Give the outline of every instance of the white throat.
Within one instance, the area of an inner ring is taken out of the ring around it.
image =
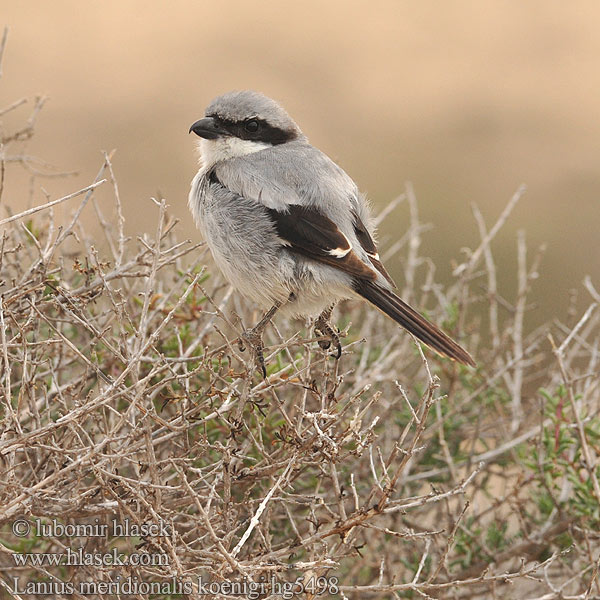
[[[199,143],[199,149],[203,167],[209,167],[221,161],[254,153],[267,148],[271,148],[271,144],[242,139],[235,137],[224,137],[213,140],[201,139]]]

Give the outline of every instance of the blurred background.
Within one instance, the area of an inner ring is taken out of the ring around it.
[[[113,160],[131,235],[155,230],[156,212],[149,196],[162,195],[182,222],[182,237],[197,237],[186,206],[189,183],[198,167],[194,140],[187,130],[214,96],[232,89],[256,89],[281,101],[310,139],[346,169],[378,210],[403,191],[406,180],[413,183],[422,220],[434,225],[424,236],[421,252],[434,258],[438,280],[447,281],[463,246],[475,247],[479,238],[470,203],[477,203],[490,227],[521,183],[529,188],[494,243],[501,283],[514,291],[517,231],[525,228],[531,251],[544,242],[549,243],[535,287],[537,323],[565,312],[571,288],[579,288],[581,307],[590,301],[580,282],[589,273],[600,288],[598,232],[600,221],[600,3],[592,1],[531,0],[527,2],[374,0],[368,3],[343,0],[290,2],[105,0],[101,2],[3,0],[0,23],[10,27],[0,83],[0,109],[25,95],[31,101],[4,117],[7,132],[27,119],[35,93],[50,96],[38,120],[35,136],[22,150],[64,170],[79,172],[69,179],[35,179],[33,204],[45,202],[42,186],[55,198],[91,183],[102,162],[101,150],[118,149]],[[28,180],[12,169],[7,172],[3,202],[18,210],[28,201]],[[408,208],[402,204],[380,229],[381,245],[387,247],[406,230]],[[388,264],[391,272],[401,279],[401,265]],[[60,209],[69,213],[76,204],[65,203]]]

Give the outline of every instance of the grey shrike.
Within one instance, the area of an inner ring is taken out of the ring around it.
[[[334,343],[339,359],[341,347],[337,333],[329,323],[332,309],[339,300],[359,296],[366,299],[436,352],[472,367],[475,362],[465,350],[393,293],[394,283],[381,262],[373,238],[374,231],[366,201],[351,178],[327,156],[311,145],[298,126],[278,103],[255,91],[240,91],[225,94],[214,99],[206,110],[206,116],[193,124],[189,130],[200,137],[201,168],[193,180],[189,197],[190,210],[210,249],[217,265],[235,289],[269,311],[257,325],[243,334],[240,347],[246,342],[253,347],[258,363],[265,377],[262,338],[263,330],[278,309],[295,315],[316,317],[314,327],[324,350]]]

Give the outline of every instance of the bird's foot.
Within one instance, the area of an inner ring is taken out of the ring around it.
[[[265,364],[264,355],[264,346],[262,338],[262,332],[258,332],[254,329],[249,329],[242,333],[238,341],[238,346],[240,351],[244,352],[247,346],[251,348],[256,364],[260,371],[265,380],[267,375]]]
[[[263,353],[264,347],[262,336],[265,329],[273,316],[281,305],[281,301],[277,301],[265,314],[259,322],[254,328],[244,331],[238,340],[238,346],[242,353],[245,349],[246,345],[252,348],[256,363],[259,368],[264,379],[266,379],[267,375]]]
[[[315,335],[329,339],[320,339],[318,343],[321,349],[326,350],[330,348],[332,343],[337,349],[336,359],[340,358],[342,353],[342,349],[340,341],[339,334],[322,315],[317,320],[314,327]]]

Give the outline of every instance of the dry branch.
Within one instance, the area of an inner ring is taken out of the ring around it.
[[[515,298],[504,297],[496,279],[493,243],[523,190],[519,189],[490,230],[474,207],[482,243],[457,270],[457,280],[446,289],[436,281],[431,262],[419,255],[421,237],[428,227],[419,222],[416,197],[410,186],[386,211],[404,203],[410,215],[410,232],[391,249],[406,266],[407,293],[477,355],[478,370],[467,369],[422,351],[409,336],[397,333],[378,313],[354,302],[340,308],[345,352],[338,362],[321,349],[305,324],[278,320],[267,333],[268,379],[257,376],[252,359],[238,352],[239,322],[251,323],[255,311],[232,291],[213,268],[203,244],[177,241],[177,225],[165,200],[148,201],[158,223],[152,236],[136,232],[125,222],[112,158],[106,154],[94,184],[0,221],[0,432],[0,586],[14,597],[13,582],[48,581],[50,575],[78,585],[86,580],[108,584],[121,577],[159,585],[181,583],[183,598],[240,598],[226,591],[206,595],[201,583],[269,583],[262,597],[278,598],[274,585],[296,584],[297,597],[390,598],[593,598],[598,590],[600,389],[598,382],[600,297],[591,281],[585,282],[594,302],[572,328],[561,322],[533,330],[528,325],[531,285],[538,271],[538,255],[528,262],[524,237],[518,238],[518,290]],[[20,536],[12,529],[21,517],[28,523],[166,526],[169,535],[108,536]],[[81,545],[97,556],[117,547],[125,556],[164,557],[164,564],[53,567],[48,564],[17,565],[16,556],[64,553]],[[106,243],[95,248],[79,219],[106,173],[115,199],[111,204],[94,197],[92,205]],[[67,224],[55,222],[53,205],[86,194]],[[88,597],[79,593],[54,592],[52,598]],[[3,168],[24,168],[24,162],[3,160]],[[8,157],[17,138],[7,141],[1,157]],[[490,337],[481,325],[482,315],[488,315]],[[330,587],[308,590],[311,579]],[[550,327],[556,342],[553,353],[547,341]],[[21,131],[32,129],[39,107]]]

